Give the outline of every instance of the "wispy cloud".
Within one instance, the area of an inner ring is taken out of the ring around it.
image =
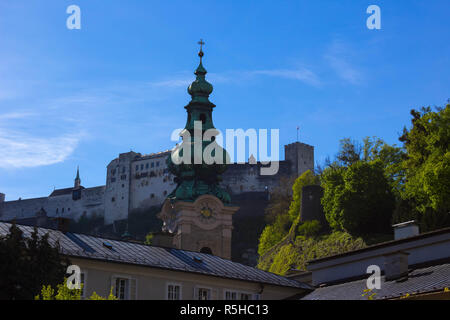
[[[10,113],[0,114],[0,148],[1,152],[0,161],[0,168],[4,168],[8,169],[15,168],[25,168],[49,165],[61,162],[67,159],[73,152],[77,146],[81,138],[82,134],[65,134],[55,137],[40,137],[34,134],[25,132],[14,128],[18,119],[23,120],[35,115],[34,113],[24,112],[14,112]]]
[[[321,84],[320,80],[316,74],[310,70],[305,68],[301,68],[297,69],[292,69],[294,70],[286,69],[264,70],[251,71],[250,73],[256,75],[264,75],[282,78],[300,81],[310,85],[317,86]]]
[[[67,159],[75,149],[79,141],[79,137],[71,135],[65,135],[53,138],[39,138],[25,135],[15,132],[9,132],[4,130],[0,130],[0,148],[2,151],[2,155],[0,158],[0,168],[14,168],[35,167],[49,165],[61,162]]]
[[[0,114],[0,121],[2,121],[14,119],[20,119],[28,117],[35,115],[35,113],[27,112],[12,112],[10,113]]]
[[[319,77],[312,71],[306,68],[297,68],[295,69],[278,69],[246,70],[231,71],[220,73],[212,73],[208,74],[209,81],[216,83],[226,83],[239,81],[238,79],[247,79],[260,76],[265,76],[288,79],[302,82],[309,85],[318,86],[321,84]],[[149,82],[149,86],[173,88],[186,87],[195,79],[190,75],[183,75],[181,76],[175,76],[171,79]]]
[[[361,71],[352,63],[350,61],[354,60],[355,55],[352,49],[342,41],[334,40],[324,57],[331,67],[341,79],[351,84],[356,85],[361,84],[363,80],[363,76]]]
[[[185,87],[189,85],[193,80],[193,77],[189,78],[185,77],[187,78],[177,78],[166,80],[151,82],[150,81],[149,85],[159,87],[167,87],[174,88]]]

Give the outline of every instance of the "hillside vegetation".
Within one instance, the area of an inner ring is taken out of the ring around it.
[[[267,224],[260,236],[258,248],[259,259],[258,268],[284,275],[291,269],[306,270],[307,261],[362,248],[368,245],[392,239],[392,224],[416,219],[422,231],[428,231],[450,226],[450,103],[445,106],[434,111],[430,107],[419,110],[411,110],[412,125],[409,130],[405,128],[399,139],[403,146],[390,145],[378,138],[365,138],[362,143],[347,138],[341,140],[339,151],[333,161],[327,159],[322,167],[318,167],[315,173],[308,171],[304,173],[292,183],[292,179],[282,184],[274,191],[265,214]],[[307,185],[320,185],[324,192],[321,202],[327,223],[323,226],[317,221],[301,221],[301,210],[302,188]]]

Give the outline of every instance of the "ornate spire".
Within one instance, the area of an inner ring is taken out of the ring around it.
[[[77,166],[77,174],[75,179],[74,188],[79,188],[81,184],[81,181],[79,171],[79,166]]]
[[[207,73],[206,69],[202,66],[202,60],[204,53],[202,49],[204,44],[205,44],[202,39],[198,43],[200,46],[200,50],[198,54],[200,61],[199,65],[194,73],[196,75],[196,79],[188,88],[188,92],[191,96],[193,101],[199,102],[210,103],[208,99],[213,90],[213,86],[205,80],[205,76]]]
[[[190,137],[183,140],[182,144],[175,147],[167,161],[169,171],[174,175],[177,186],[173,192],[167,196],[172,201],[178,200],[189,201],[193,201],[202,195],[207,194],[214,195],[227,204],[231,202],[230,195],[220,186],[221,176],[224,173],[229,162],[229,155],[223,148],[219,146],[215,140],[215,136],[219,134],[215,129],[214,139],[197,142],[194,136],[196,123],[200,122],[202,133],[207,130],[214,129],[212,114],[213,109],[215,105],[207,99],[213,90],[212,85],[205,80],[206,71],[202,64],[202,59],[204,55],[202,48],[204,43],[201,39],[199,55],[201,61],[195,72],[196,78],[194,82],[189,86],[188,91],[192,98],[188,105],[185,108],[188,114],[186,125],[184,130],[190,133]],[[214,160],[214,163],[206,162],[203,157],[207,147]],[[183,155],[190,149],[188,162]],[[197,147],[200,142],[200,155]],[[201,158],[201,162],[197,161]]]

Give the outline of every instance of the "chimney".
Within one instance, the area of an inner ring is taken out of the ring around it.
[[[418,235],[419,235],[419,228],[417,224],[416,224],[414,220],[406,222],[405,222],[393,225],[394,231],[394,239],[397,240],[412,237]]]
[[[398,280],[402,278],[407,278],[408,274],[408,257],[409,253],[400,251],[385,255],[385,264],[384,268],[385,274],[385,280],[388,281],[394,280]]]

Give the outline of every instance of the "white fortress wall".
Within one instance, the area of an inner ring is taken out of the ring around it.
[[[134,209],[161,205],[167,196],[173,191],[176,186],[172,176],[167,169],[166,159],[170,156],[170,151],[146,155],[130,151],[119,155],[119,157],[111,161],[107,166],[106,185],[97,187],[82,189],[80,200],[73,200],[71,188],[57,190],[49,197],[12,201],[1,201],[5,196],[0,197],[0,220],[6,220],[28,218],[34,217],[42,207],[46,211],[48,216],[52,217],[57,215],[77,219],[85,213],[88,217],[93,214],[104,215],[106,225],[118,220],[126,219],[130,211]],[[261,176],[260,172],[261,164],[231,164],[223,176],[222,186],[226,187],[233,194],[252,192],[270,191],[278,185],[281,176],[297,176],[308,170],[314,170],[314,147],[300,142],[296,142],[285,146],[285,160],[279,162],[279,172],[272,176]]]
[[[161,205],[168,195],[172,192],[176,185],[173,181],[173,176],[168,172],[166,161],[170,153],[165,152],[154,155],[144,156],[135,160],[132,164],[131,171],[130,204],[130,210],[138,208],[144,208],[152,206],[157,206]]]

